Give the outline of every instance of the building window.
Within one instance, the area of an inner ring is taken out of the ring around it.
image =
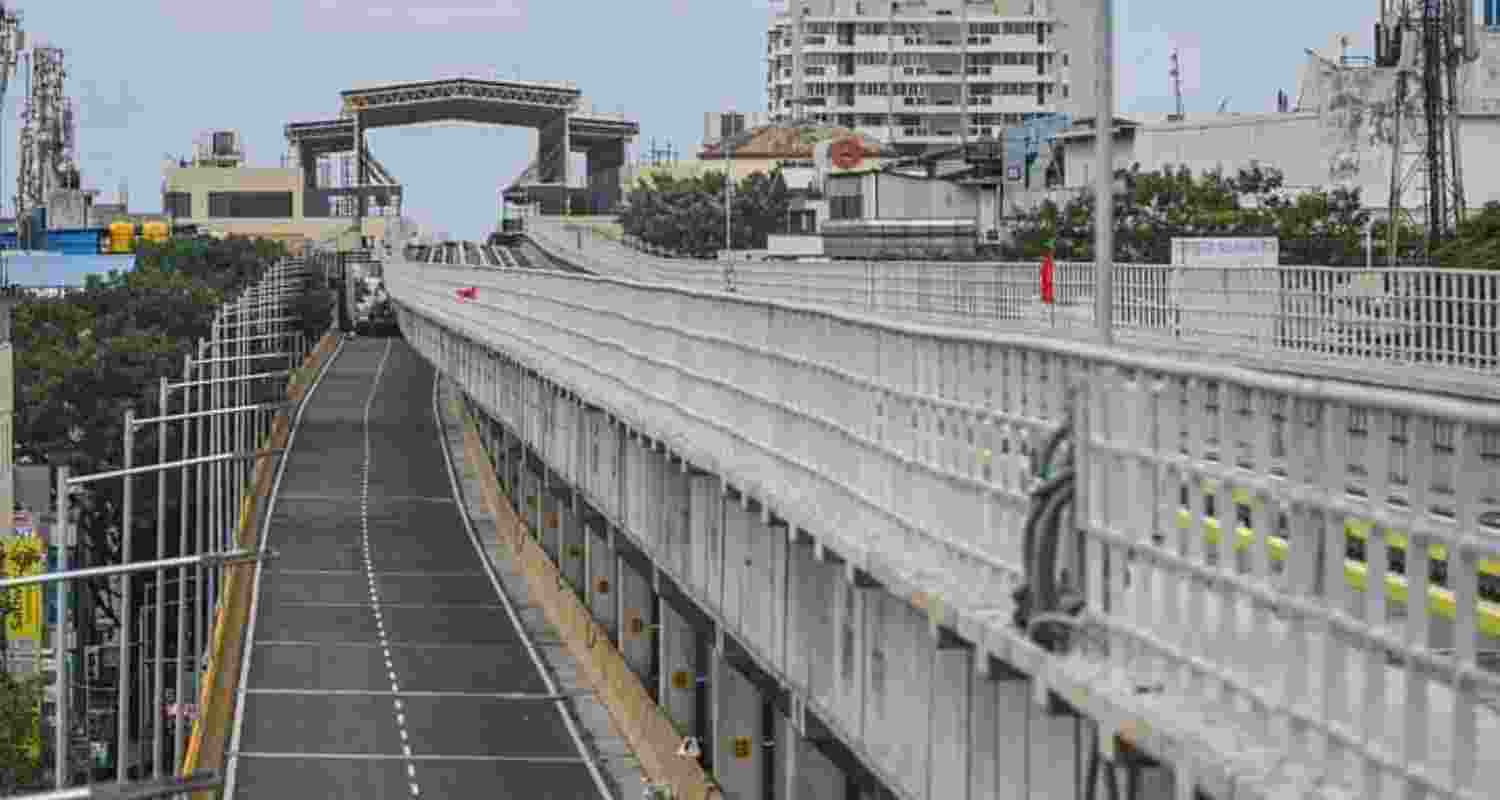
[[[851,196],[832,196],[828,198],[829,208],[829,218],[835,220],[853,220],[862,218],[862,196],[858,195]]]
[[[215,218],[291,218],[293,209],[292,192],[217,192],[209,194],[209,216]]]
[[[735,113],[724,113],[720,119],[721,137],[726,139],[737,135],[741,133],[745,130],[745,118],[743,114]]]
[[[165,192],[163,199],[163,212],[169,216],[180,218],[192,218],[191,194],[184,192]]]

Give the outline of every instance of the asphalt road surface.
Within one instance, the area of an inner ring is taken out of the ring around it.
[[[280,554],[261,575],[232,796],[284,800],[303,798],[597,798],[602,793],[481,561],[457,504],[431,402],[434,371],[401,340],[360,338],[348,342],[306,407],[272,511],[268,545]]]

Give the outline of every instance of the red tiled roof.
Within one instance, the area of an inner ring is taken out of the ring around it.
[[[859,139],[865,144],[865,157],[879,157],[882,153],[882,147],[878,142],[845,128],[824,128],[818,129],[783,126],[767,126],[744,133],[731,144],[733,157],[754,158],[813,159],[816,145],[822,142],[851,137]],[[707,159],[722,158],[722,146],[714,144],[703,147],[700,157]]]

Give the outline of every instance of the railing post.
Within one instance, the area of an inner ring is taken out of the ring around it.
[[[120,621],[117,740],[116,778],[120,784],[128,781],[127,757],[130,739],[130,684],[131,676],[130,643],[133,618],[131,611],[132,597],[132,577],[128,574],[121,577],[121,608]],[[126,475],[124,479],[121,539],[122,564],[130,564],[133,552],[133,475]],[[134,423],[135,409],[126,409],[124,424],[124,468],[133,468]]]
[[[53,641],[53,648],[56,677],[55,783],[60,789],[70,784],[70,771],[68,763],[70,752],[71,715],[69,705],[71,683],[66,654],[68,605],[68,588],[66,580],[57,583],[57,613]],[[69,512],[69,466],[61,465],[57,469],[56,500],[56,523],[59,555],[57,565],[59,571],[67,571],[71,523]]]

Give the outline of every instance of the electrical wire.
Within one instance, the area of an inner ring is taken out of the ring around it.
[[[1017,626],[1027,631],[1027,635],[1049,651],[1058,652],[1066,647],[1073,626],[1060,621],[1079,613],[1083,607],[1082,597],[1068,580],[1059,578],[1057,561],[1065,530],[1070,529],[1076,489],[1071,422],[1066,422],[1050,435],[1033,461],[1033,473],[1039,483],[1031,492],[1031,504],[1023,531],[1025,582],[1015,593]]]

